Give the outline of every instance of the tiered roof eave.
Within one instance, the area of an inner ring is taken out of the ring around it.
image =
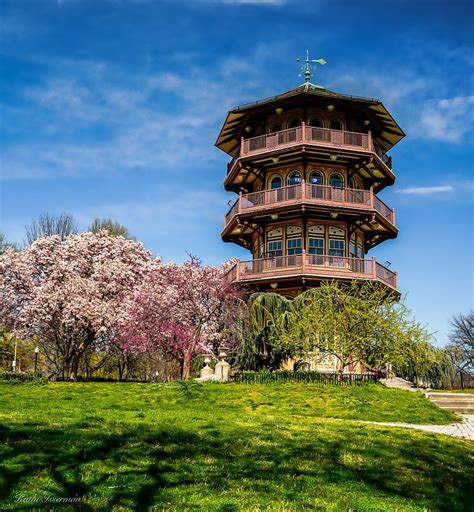
[[[309,82],[305,83],[293,89],[279,95],[236,107],[229,111],[215,144],[218,148],[232,156],[236,156],[240,143],[240,139],[250,116],[268,113],[272,110],[279,107],[283,108],[297,102],[299,96],[304,102],[317,103],[317,99],[322,106],[330,101],[336,105],[355,108],[364,111],[378,129],[374,137],[382,148],[386,151],[393,147],[406,135],[380,100],[376,99],[346,95],[334,92]]]

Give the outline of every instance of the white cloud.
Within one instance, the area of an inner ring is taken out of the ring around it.
[[[413,135],[424,138],[457,143],[461,141],[466,135],[472,131],[472,125],[474,121],[474,96],[459,96],[452,98],[426,101],[423,105],[420,112],[419,121],[414,125]]]
[[[191,162],[197,172],[221,157],[213,145],[227,109],[253,95],[255,69],[246,64],[245,58],[239,61],[239,72],[245,75],[245,79],[237,80],[232,76],[237,64],[233,57],[221,63],[212,77],[201,68],[189,68],[185,77],[167,72],[130,77],[122,76],[119,71],[96,62],[64,62],[49,70],[49,77],[41,84],[24,90],[23,95],[29,108],[8,108],[9,121],[4,125],[13,132],[32,135],[31,140],[27,139],[4,148],[2,159],[2,179],[28,179],[126,171],[140,169],[163,172],[186,173]]]
[[[387,74],[378,72],[373,69],[363,69],[359,67],[353,70],[341,72],[336,71],[337,78],[333,79],[327,84],[329,89],[344,93],[376,98],[381,100],[386,105],[392,108],[401,106],[405,100],[416,93],[427,90],[432,83],[428,80],[405,72],[401,73],[394,72],[389,77]]]
[[[441,186],[419,187],[414,187],[395,190],[397,194],[410,195],[422,196],[426,196],[436,194],[453,192],[454,188],[448,184],[447,186]]]

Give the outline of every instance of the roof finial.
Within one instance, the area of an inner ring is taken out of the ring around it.
[[[301,72],[299,76],[304,72],[305,79],[305,83],[310,83],[311,79],[311,75],[312,67],[315,68],[315,64],[325,65],[328,62],[323,58],[310,60],[309,55],[309,51],[307,48],[306,53],[306,59],[303,61],[301,59],[297,59],[297,63],[298,62],[304,62],[304,64],[301,68]]]

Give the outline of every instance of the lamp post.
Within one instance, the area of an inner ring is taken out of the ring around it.
[[[12,362],[12,368],[13,372],[16,372],[17,362],[17,341],[15,338],[14,351],[14,358]]]
[[[34,350],[35,355],[34,366],[34,373],[38,372],[37,371],[37,366],[38,358],[39,348],[37,345]]]

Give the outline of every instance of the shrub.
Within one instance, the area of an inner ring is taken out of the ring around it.
[[[0,372],[0,383],[17,384],[31,383],[41,385],[45,385],[49,382],[47,378],[42,373],[26,372]]]

